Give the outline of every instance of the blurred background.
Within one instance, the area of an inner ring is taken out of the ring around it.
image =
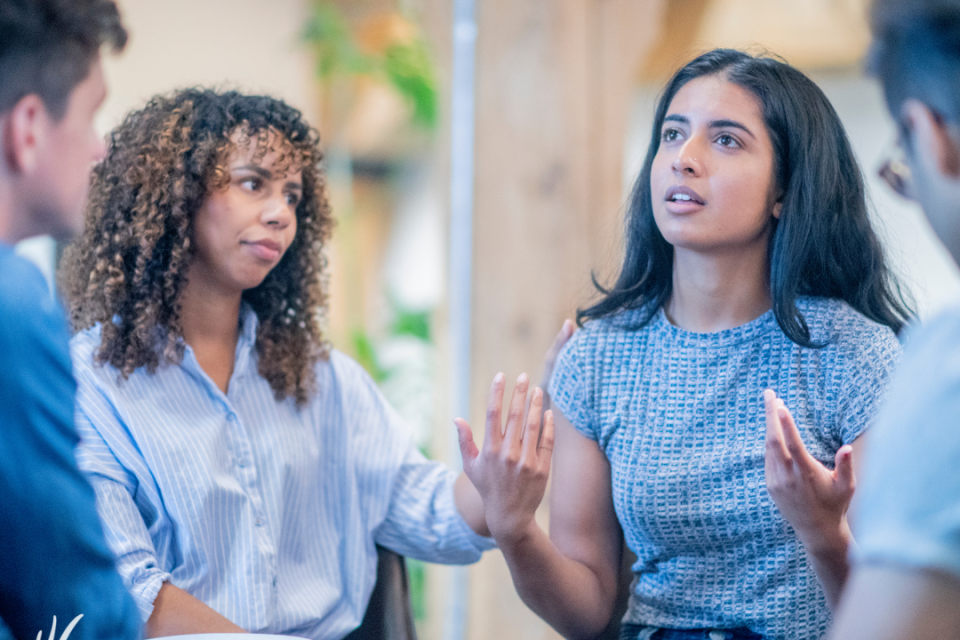
[[[329,251],[332,295],[328,334],[334,345],[362,362],[407,421],[415,440],[427,454],[458,467],[452,418],[462,412],[481,428],[486,390],[495,372],[540,374],[541,358],[564,319],[592,298],[591,272],[608,282],[619,264],[624,197],[646,152],[656,95],[671,72],[698,52],[721,45],[775,53],[808,73],[824,89],[844,121],[864,171],[877,222],[894,265],[925,317],[960,295],[960,276],[915,206],[897,198],[876,177],[877,168],[893,148],[895,134],[876,83],[862,75],[862,60],[869,42],[865,0],[473,0],[421,0],[117,0],[131,36],[125,53],[104,60],[110,93],[97,124],[104,134],[152,95],[192,84],[270,93],[301,109],[322,133],[330,195],[338,223]],[[494,551],[466,571],[411,563],[410,570],[419,635],[426,640],[533,640],[558,636],[519,602],[501,555]],[[472,144],[453,144],[451,104],[455,85],[468,108],[459,113],[458,127],[472,123]],[[52,242],[38,237],[18,247],[50,273],[56,251]],[[455,42],[475,52],[474,76],[453,80]],[[466,244],[451,245],[451,218],[457,207],[468,209]],[[466,203],[451,196],[451,167],[468,178]],[[466,352],[451,343],[469,331]],[[449,274],[457,260],[473,269]],[[457,7],[467,10],[454,30]],[[467,302],[451,310],[450,299]]]

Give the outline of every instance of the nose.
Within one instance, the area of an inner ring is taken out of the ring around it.
[[[700,151],[699,136],[690,136],[677,151],[677,153],[670,166],[676,174],[688,177],[697,177],[701,176],[703,172],[703,168],[699,159],[700,155]]]
[[[281,230],[285,229],[296,220],[295,207],[288,202],[286,194],[279,194],[271,198],[266,201],[262,216],[262,223],[276,230]]]

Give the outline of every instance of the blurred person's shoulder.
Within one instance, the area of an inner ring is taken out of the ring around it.
[[[0,245],[0,340],[0,358],[18,357],[24,355],[23,351],[35,340],[48,341],[53,340],[65,350],[67,336],[65,318],[44,277],[33,263],[17,255],[11,247]]]
[[[858,558],[862,561],[883,561],[909,566],[935,568],[960,576],[960,478],[956,471],[960,453],[960,306],[951,306],[911,331],[906,343],[903,360],[897,371],[888,397],[868,441],[862,478],[858,478],[859,505],[857,515]]]

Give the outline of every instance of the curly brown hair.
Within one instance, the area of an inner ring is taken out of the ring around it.
[[[94,169],[82,236],[63,255],[57,278],[69,306],[72,328],[78,332],[100,323],[102,340],[94,361],[115,366],[123,379],[144,365],[151,374],[162,364],[180,363],[185,347],[179,305],[192,255],[194,217],[209,193],[229,183],[228,157],[239,145],[256,144],[254,157],[261,159],[271,148],[281,153],[274,166],[302,167],[303,197],[296,209],[297,233],[285,255],[259,286],[245,291],[242,298],[254,309],[259,321],[256,343],[260,374],[267,380],[279,401],[292,396],[301,407],[316,390],[315,363],[330,356],[319,326],[327,305],[324,247],[332,228],[332,216],[326,198],[318,133],[304,121],[299,111],[274,98],[200,89],[188,89],[153,98],[143,109],[130,113],[110,135],[106,158]],[[235,143],[230,136],[239,131],[243,133]]]

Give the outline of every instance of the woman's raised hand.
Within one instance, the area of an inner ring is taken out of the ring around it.
[[[766,422],[766,441],[765,472],[767,489],[784,518],[792,525],[808,553],[813,567],[831,608],[836,608],[849,571],[848,551],[852,538],[846,517],[846,513],[854,492],[855,482],[852,459],[853,448],[848,445],[841,446],[835,456],[835,468],[831,471],[808,453],[790,412],[771,389],[764,391]]]
[[[488,399],[485,433],[482,451],[477,448],[470,425],[461,418],[455,419],[463,461],[464,472],[476,488],[483,501],[486,522],[494,538],[502,545],[522,538],[535,526],[534,515],[543,497],[549,475],[554,439],[554,426],[552,412],[547,411],[542,422],[543,393],[540,388],[534,389],[525,420],[524,414],[529,382],[526,373],[519,377],[513,390],[504,431],[501,412],[505,386],[503,373],[495,375]]]
[[[817,547],[839,544],[838,540],[850,537],[845,516],[854,492],[855,480],[852,462],[852,446],[844,445],[836,452],[834,469],[830,470],[807,452],[790,412],[773,390],[764,391],[766,418],[766,448],[765,465],[767,489],[784,518],[792,525],[805,545],[812,551]]]

